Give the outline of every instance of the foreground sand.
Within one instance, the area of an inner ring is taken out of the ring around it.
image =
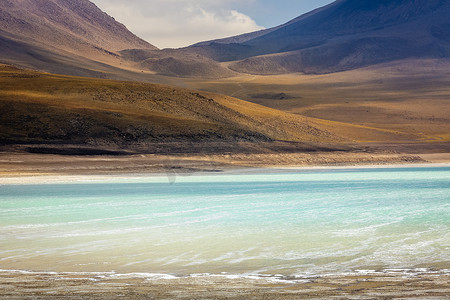
[[[387,273],[360,274],[337,276],[327,276],[304,279],[294,279],[254,278],[250,277],[238,278],[229,278],[221,276],[205,276],[180,278],[148,277],[142,274],[133,274],[125,276],[115,275],[93,275],[69,273],[32,273],[0,271],[0,296],[4,299],[264,299],[268,300],[273,299],[447,299],[450,294],[449,273],[402,273],[394,271]]]

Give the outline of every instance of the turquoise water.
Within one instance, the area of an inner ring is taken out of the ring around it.
[[[69,272],[135,272],[183,275],[203,273],[216,274],[259,274],[308,275],[352,272],[358,270],[411,269],[417,268],[448,269],[450,265],[450,167],[445,167],[425,168],[360,169],[302,171],[279,173],[194,175],[187,177],[177,177],[174,185],[165,177],[134,177],[105,180],[21,185],[0,185],[0,269]]]

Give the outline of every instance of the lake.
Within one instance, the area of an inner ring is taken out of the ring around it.
[[[178,276],[206,274],[302,277],[357,272],[373,272],[425,270],[444,270],[450,268],[450,167],[410,167],[406,168],[376,168],[264,171],[230,174],[194,174],[172,178],[164,176],[137,176],[26,184],[0,184],[0,269],[54,272],[101,272],[163,274]]]

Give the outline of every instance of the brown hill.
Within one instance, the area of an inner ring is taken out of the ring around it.
[[[102,11],[88,0],[1,0],[0,5],[0,62],[7,63],[59,73],[98,76],[103,76],[99,73],[115,72],[114,68],[107,65],[119,66],[123,61],[120,57],[118,51],[131,48],[148,49],[157,49],[133,34],[124,26]]]
[[[180,51],[173,49],[156,50],[138,49],[129,49],[120,52],[122,58],[134,63],[134,67],[143,70],[148,70],[160,75],[179,77],[196,77],[219,78],[228,77],[234,75],[235,73],[214,60],[198,54]]]
[[[450,61],[446,63],[439,59],[429,60],[410,59],[336,73],[319,75],[307,75],[298,73],[278,75],[244,75],[224,80],[191,80],[191,87],[232,96],[272,108],[313,118],[316,122],[322,120],[329,130],[358,144],[380,149],[411,153],[437,152],[450,152],[450,87]]]
[[[226,96],[160,85],[65,76],[26,71],[4,66],[0,70],[0,139],[3,145],[45,144],[54,147],[65,147],[57,145],[88,146],[98,149],[126,149],[143,152],[199,152],[206,151],[217,152],[270,149],[301,150],[313,151],[319,149],[331,149],[323,146],[323,142],[336,143],[344,140],[329,132],[320,122],[289,114]]]

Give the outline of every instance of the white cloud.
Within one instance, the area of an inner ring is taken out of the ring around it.
[[[187,46],[202,41],[226,37],[262,29],[248,16],[233,9],[232,4],[238,1],[236,0],[126,0],[91,0],[103,10],[125,25],[135,34],[160,48],[177,47]],[[244,1],[253,2],[256,0],[240,0]]]

